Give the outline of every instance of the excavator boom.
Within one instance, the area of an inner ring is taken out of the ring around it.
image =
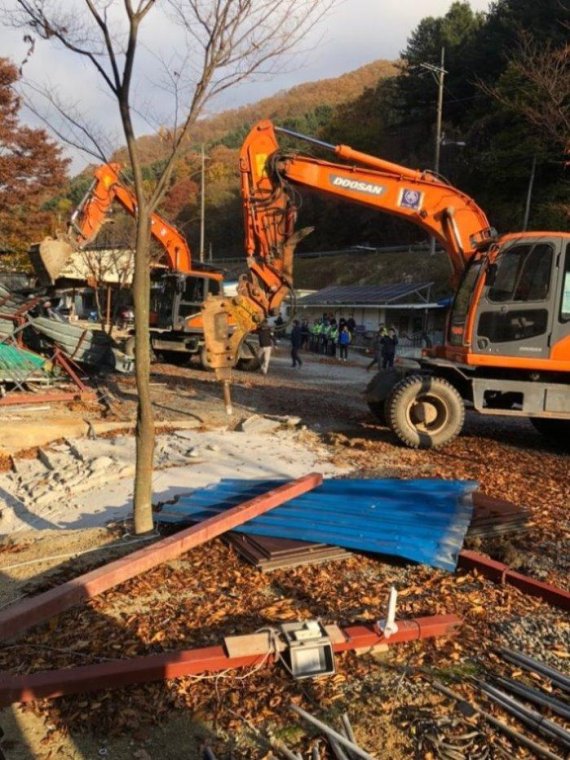
[[[249,258],[259,258],[266,261],[279,254],[284,242],[292,233],[296,216],[295,186],[312,189],[350,202],[368,206],[411,222],[436,238],[448,253],[453,270],[455,285],[459,282],[467,263],[480,245],[497,234],[490,227],[486,216],[473,199],[429,172],[414,170],[352,149],[343,145],[336,146],[281,128],[275,128],[270,121],[262,121],[253,128],[243,144],[240,157],[246,233],[246,252]],[[308,156],[280,152],[275,132],[294,136],[331,151],[347,164],[332,163]]]
[[[356,151],[345,145],[334,146],[275,126],[267,119],[254,126],[242,145],[239,162],[245,233],[245,245],[248,273],[240,278],[236,299],[208,299],[203,315],[210,364],[222,372],[233,365],[233,355],[245,333],[255,329],[265,317],[276,312],[284,299],[292,291],[294,250],[297,244],[311,229],[295,230],[297,215],[296,187],[313,189],[350,202],[365,205],[410,221],[438,239],[447,252],[452,265],[454,283],[458,283],[469,261],[479,246],[493,237],[486,215],[471,198],[431,173],[414,170]],[[328,150],[345,163],[332,163],[308,156],[280,152],[276,131],[310,142]],[[238,327],[232,333],[225,323],[231,318]]]
[[[116,163],[109,163],[97,167],[94,172],[94,179],[84,198],[72,215],[68,230],[61,238],[53,239],[47,238],[30,252],[30,257],[40,280],[53,283],[69,259],[75,249],[82,249],[95,239],[109,213],[111,207],[115,201],[132,216],[136,216],[137,210],[136,198],[132,190],[123,183],[120,177],[121,165]],[[189,275],[206,276],[221,282],[223,274],[213,271],[206,272],[193,266],[190,249],[183,235],[171,224],[156,213],[151,214],[151,235],[162,247],[170,270]]]

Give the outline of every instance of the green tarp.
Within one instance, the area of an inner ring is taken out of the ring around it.
[[[4,343],[0,343],[0,381],[7,382],[23,382],[32,376],[36,379],[48,379],[50,375],[45,369],[46,361],[43,357],[24,349]]]

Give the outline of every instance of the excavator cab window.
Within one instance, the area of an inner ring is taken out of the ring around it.
[[[185,280],[184,287],[181,300],[186,303],[196,303],[200,304],[203,302],[205,295],[205,279],[200,277],[186,277]]]
[[[528,355],[538,356],[547,355],[551,308],[549,302],[555,250],[553,243],[542,240],[514,244],[502,250],[496,260],[496,275],[492,284],[486,283],[486,291],[478,306],[478,317],[473,350],[484,353],[493,353],[511,356]]]
[[[503,253],[498,260],[495,279],[487,294],[488,299],[493,302],[512,302],[541,301],[546,299],[549,291],[553,258],[554,253],[552,245],[545,243],[539,243],[533,246],[529,244],[514,246]]]

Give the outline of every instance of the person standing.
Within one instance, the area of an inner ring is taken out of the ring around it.
[[[339,356],[340,360],[347,361],[348,355],[348,347],[350,343],[351,339],[351,335],[347,325],[345,323],[340,330],[338,341],[339,343]]]
[[[302,341],[301,349],[307,350],[309,344],[310,336],[311,336],[308,320],[304,319],[301,325]]]
[[[336,347],[338,343],[339,334],[338,327],[335,320],[331,325],[329,339],[329,353],[332,357],[336,358]]]
[[[299,320],[295,319],[293,323],[293,326],[291,334],[291,349],[292,367],[302,366],[302,361],[299,356],[299,351],[301,347],[303,338],[302,329],[300,325]]]
[[[374,364],[377,364],[379,369],[380,368],[382,360],[383,343],[382,342],[384,337],[388,336],[388,332],[383,323],[380,323],[378,329],[377,333],[374,340],[374,356],[371,362],[367,367],[367,371],[370,371]]]
[[[382,360],[382,368],[385,369],[393,367],[398,339],[394,328],[390,328],[387,335],[383,336],[381,343],[382,348],[381,352]]]
[[[259,351],[258,357],[261,364],[261,370],[264,375],[266,375],[268,371],[272,350],[274,344],[272,331],[267,320],[264,320],[258,329]]]

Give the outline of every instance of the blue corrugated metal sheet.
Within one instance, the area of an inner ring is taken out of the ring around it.
[[[346,548],[395,556],[444,569],[453,570],[472,516],[471,492],[477,488],[477,483],[469,481],[449,481],[430,479],[404,480],[385,479],[379,480],[340,479],[324,481],[321,487],[294,499],[245,524],[236,530],[247,534],[318,542]],[[204,520],[281,484],[283,480],[259,481],[224,479],[217,484],[181,496],[175,504],[167,504],[154,518],[160,522],[195,522]]]

